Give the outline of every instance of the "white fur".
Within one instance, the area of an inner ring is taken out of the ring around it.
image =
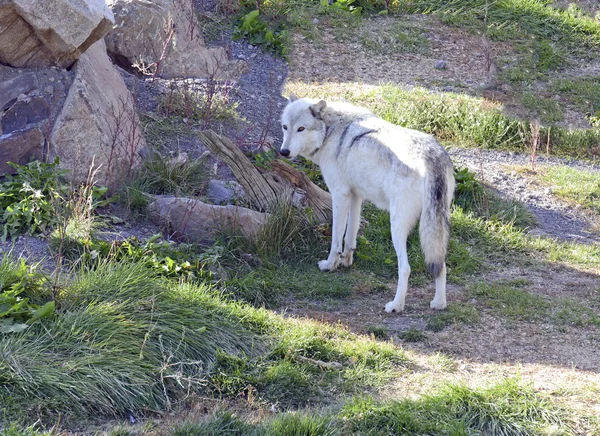
[[[368,200],[378,207],[390,211],[393,243],[398,257],[398,284],[395,299],[385,305],[386,312],[400,311],[404,308],[410,270],[406,247],[407,236],[421,217],[420,234],[426,261],[442,267],[436,279],[436,293],[430,307],[440,310],[446,308],[446,275],[445,260],[448,238],[449,209],[454,187],[454,181],[451,161],[444,149],[430,135],[396,126],[378,118],[368,111],[345,103],[330,103],[308,99],[292,99],[283,112],[282,123],[284,137],[281,151],[290,158],[300,155],[318,164],[332,196],[333,217],[331,250],[327,259],[317,262],[322,271],[333,271],[340,265],[348,267],[352,265],[363,200]],[[445,188],[443,199],[436,202],[432,193],[436,182]]]

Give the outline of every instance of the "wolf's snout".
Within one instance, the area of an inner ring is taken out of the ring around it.
[[[285,157],[288,157],[290,154],[290,150],[288,149],[281,149],[280,154]]]

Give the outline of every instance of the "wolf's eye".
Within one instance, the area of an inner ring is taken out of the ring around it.
[[[286,130],[288,129],[287,125],[283,125],[283,129]]]
[[[299,127],[297,131],[300,132],[304,131],[305,129],[305,127]]]

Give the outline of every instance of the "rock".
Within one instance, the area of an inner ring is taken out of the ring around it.
[[[11,174],[15,172],[14,168],[6,162],[12,162],[23,165],[34,159],[43,160],[43,154],[45,141],[45,137],[40,129],[35,128],[27,131],[20,131],[0,136],[0,174]]]
[[[92,45],[110,31],[114,23],[113,14],[103,0],[57,0],[47,1],[25,0],[3,0],[0,4],[0,63],[15,67],[42,67],[54,65],[63,68],[69,68],[78,57]]]
[[[230,204],[237,198],[243,198],[244,194],[244,190],[240,184],[234,181],[210,180],[207,185],[207,196],[212,203],[217,205]]]
[[[52,131],[49,158],[60,157],[62,167],[70,170],[69,176],[72,182],[77,183],[85,181],[92,162],[98,170],[97,177],[99,182],[112,188],[126,177],[131,175],[131,171],[139,162],[138,150],[145,146],[141,125],[137,116],[133,99],[117,69],[113,66],[106,52],[106,47],[103,41],[99,41],[87,50],[75,64],[75,76],[61,112],[57,118]]]
[[[442,60],[438,60],[435,65],[435,68],[441,70],[447,69],[446,68],[446,62]]]
[[[32,73],[25,73],[17,76],[12,79],[2,82],[0,82],[0,110],[4,109],[21,94],[25,94],[39,86],[36,76]]]
[[[202,38],[201,27],[188,0],[155,0],[151,2],[144,0],[106,0],[114,13],[116,25],[106,38],[108,52],[118,65],[129,71],[135,72],[134,64],[138,69],[147,70],[143,74],[153,74],[158,67],[158,75],[165,78],[188,77],[208,77],[218,79],[237,79],[247,67],[244,62],[231,62],[224,47],[207,48]]]
[[[198,242],[213,241],[217,232],[225,230],[238,230],[248,237],[253,237],[260,233],[267,221],[269,214],[259,212],[239,206],[218,206],[208,204],[196,199],[165,196],[160,196],[147,207],[152,219],[162,225],[166,225],[170,233],[186,240]]]
[[[24,129],[30,124],[34,124],[48,119],[50,115],[50,106],[45,98],[38,96],[27,100],[22,100],[18,101],[5,112],[0,122],[1,123],[2,131],[5,134]]]

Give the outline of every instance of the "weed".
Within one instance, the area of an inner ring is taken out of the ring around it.
[[[217,82],[214,78],[209,78],[199,84],[187,81],[182,84],[173,83],[167,93],[163,95],[159,102],[158,112],[168,117],[176,116],[181,118],[186,124],[188,128],[201,122],[207,127],[213,120],[230,121],[236,121],[240,119],[237,113],[237,103],[232,101],[231,96],[233,89],[230,84]]]
[[[389,331],[386,326],[372,326],[368,328],[367,332],[374,338],[380,340],[385,340],[389,339],[390,336]]]
[[[410,327],[410,328],[402,332],[399,336],[401,339],[407,342],[423,342],[427,340],[427,335],[421,330],[413,326]]]
[[[271,29],[266,21],[262,20],[260,16],[260,10],[256,9],[243,16],[240,20],[234,31],[233,38],[238,39],[246,38],[250,44],[260,46],[266,51],[270,51],[285,57],[287,55],[289,44],[289,34],[281,23],[276,29]]]
[[[34,267],[28,267],[23,259],[16,261],[5,254],[0,261],[0,334],[20,332],[28,328],[35,322],[45,317],[49,317],[54,313],[55,301],[46,301],[51,297],[45,277],[35,271]]]
[[[59,162],[57,158],[53,163],[48,164],[37,161],[24,165],[13,165],[16,171],[16,175],[7,175],[5,180],[0,185],[0,211],[3,211],[0,220],[2,227],[2,239],[21,233],[33,234],[39,232],[45,232],[59,224],[60,218],[57,214],[56,205],[62,201],[66,191],[66,187],[60,179],[66,174],[63,170],[58,169]]]

